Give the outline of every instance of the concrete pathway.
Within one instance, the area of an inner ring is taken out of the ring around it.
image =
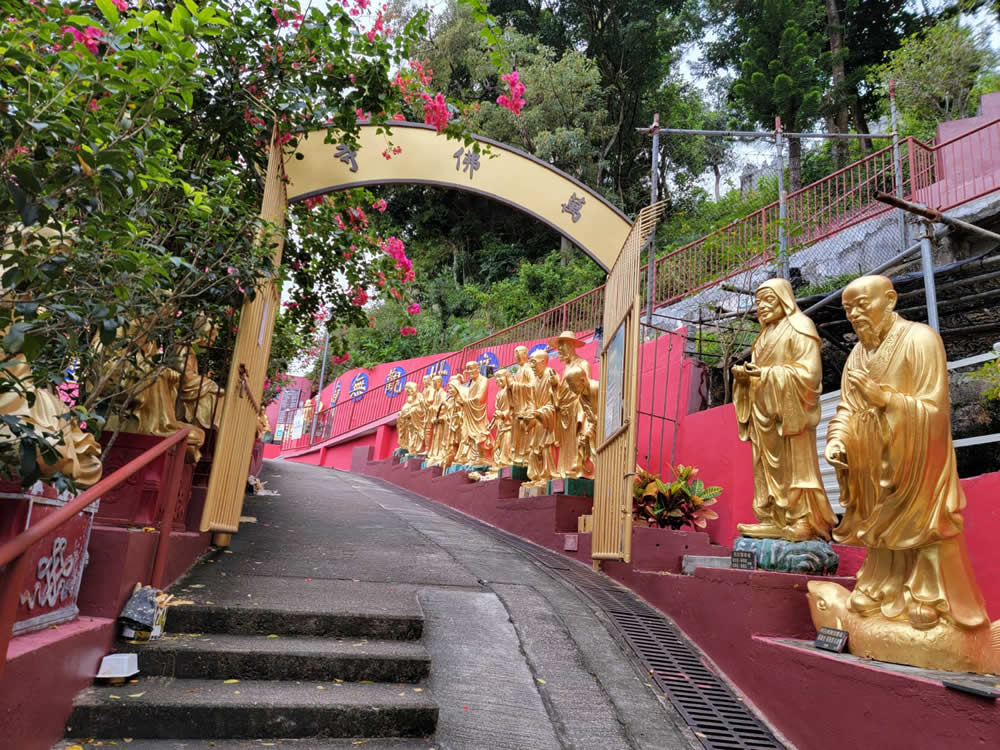
[[[646,675],[632,653],[623,649],[601,614],[553,571],[482,531],[479,522],[446,516],[405,491],[363,476],[284,461],[267,461],[262,476],[266,490],[278,493],[246,498],[244,522],[230,549],[209,556],[171,591],[198,604],[274,609],[321,609],[325,603],[341,611],[352,601],[363,602],[365,610],[399,614],[400,595],[415,593],[425,616],[423,639],[431,658],[429,690],[440,707],[437,733],[425,741],[366,741],[364,746],[477,750],[612,750],[631,748],[694,750],[702,745]],[[195,743],[134,741],[133,747],[157,748],[202,747]],[[309,740],[267,740],[268,746],[311,747]],[[233,741],[216,747],[259,747],[261,742]],[[316,748],[342,746],[328,740],[314,744]]]

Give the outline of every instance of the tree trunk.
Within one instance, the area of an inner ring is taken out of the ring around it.
[[[789,168],[789,185],[788,192],[794,192],[798,190],[802,187],[801,172],[801,140],[798,138],[788,138]]]
[[[833,116],[835,132],[848,133],[849,109],[846,102],[845,91],[844,36],[842,0],[826,0],[826,6],[829,40],[831,52],[833,89],[831,99],[832,105],[835,109]],[[849,157],[849,145],[846,139],[835,139],[832,151],[835,169],[839,169],[846,165]]]
[[[568,266],[573,254],[573,244],[564,236],[560,236],[560,265],[564,267]]]
[[[870,130],[864,112],[861,97],[855,94],[852,106],[853,117],[855,128],[858,133],[862,133],[869,134]],[[868,153],[875,151],[872,139],[862,139],[862,148]]]
[[[715,178],[714,189],[715,199],[717,203],[720,199],[720,193],[721,173],[720,168],[718,164],[713,164],[712,167],[714,174]]]

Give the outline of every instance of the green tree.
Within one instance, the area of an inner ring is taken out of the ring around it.
[[[403,103],[388,74],[408,59],[408,47],[420,32],[423,14],[388,36],[383,19],[357,18],[341,5],[306,9],[294,0],[253,0],[221,6],[213,2],[150,0],[71,0],[28,3],[0,0],[0,242],[3,247],[3,360],[24,354],[38,386],[61,385],[70,366],[77,375],[74,415],[96,431],[106,416],[129,410],[136,394],[165,368],[182,369],[183,355],[194,346],[206,317],[224,328],[224,340],[239,324],[237,311],[245,297],[256,295],[258,281],[282,273],[271,264],[269,241],[274,229],[258,222],[265,151],[275,125],[280,142],[294,147],[298,132],[327,128],[329,134],[354,144],[358,131],[358,109],[384,124]],[[400,248],[366,230],[369,194],[351,193],[294,210],[298,230],[290,235],[286,253],[296,284],[287,321],[303,332],[315,327],[322,312],[332,330],[358,318],[357,289],[373,287],[380,272],[403,291],[410,275]],[[34,469],[21,439],[0,443],[0,464],[30,481]],[[26,385],[7,378],[0,382],[0,393],[24,394]],[[22,422],[12,416],[7,429],[30,440]],[[461,125],[449,124],[448,134],[461,135]]]
[[[783,129],[793,132],[809,126],[819,115],[826,76],[822,63],[822,38],[812,30],[818,16],[816,3],[787,0],[764,0],[760,4],[758,17],[747,30],[748,41],[741,48],[742,60],[737,78],[731,90],[734,101],[752,121],[765,128],[773,126],[776,117],[780,117]],[[789,190],[794,191],[801,187],[801,140],[793,138],[789,140]]]
[[[974,114],[978,105],[978,94],[995,89],[997,57],[989,47],[984,32],[975,32],[963,26],[954,18],[932,26],[924,34],[909,36],[899,49],[890,54],[887,62],[877,70],[877,77],[886,88],[890,78],[896,81],[897,104],[907,133],[925,138],[933,136],[939,122],[963,118]]]

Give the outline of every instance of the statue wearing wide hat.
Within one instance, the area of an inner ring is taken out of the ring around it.
[[[573,332],[568,330],[549,340],[549,346],[557,351],[563,363],[563,372],[555,393],[554,403],[556,415],[553,425],[555,444],[559,452],[555,468],[555,477],[572,478],[583,476],[585,472],[579,460],[578,437],[584,420],[578,393],[572,389],[567,381],[583,378],[589,383],[590,377],[590,363],[578,355],[576,351],[587,343],[577,338]]]

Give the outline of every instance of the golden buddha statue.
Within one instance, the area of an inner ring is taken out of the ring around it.
[[[450,404],[447,399],[447,393],[443,385],[443,378],[439,375],[434,375],[432,382],[436,390],[434,403],[428,412],[427,426],[425,428],[425,435],[429,429],[430,440],[427,454],[428,466],[435,466],[440,465],[444,457],[448,427]]]
[[[845,514],[832,536],[840,543],[865,546],[868,552],[853,592],[831,582],[809,582],[809,601],[814,625],[839,627],[850,632],[848,647],[852,653],[880,660],[955,671],[995,672],[1000,666],[1000,621],[991,625],[967,554],[962,515],[966,500],[958,478],[951,434],[949,389],[945,350],[940,336],[927,325],[904,320],[893,311],[898,297],[888,277],[867,275],[850,283],[843,292],[842,304],[859,340],[846,361],[840,403],[828,430],[825,458],[836,467]]]
[[[548,366],[549,357],[545,350],[537,350],[529,356],[529,363],[534,375],[534,382],[530,385],[516,382],[512,384],[515,392],[530,393],[530,398],[522,398],[521,403],[527,404],[515,418],[521,422],[525,433],[527,448],[527,469],[529,485],[542,486],[549,480],[553,478],[556,468],[553,452],[554,444],[554,426],[557,412],[555,398],[559,382],[558,374]]]
[[[505,466],[509,466],[513,463],[512,450],[512,425],[514,421],[511,406],[510,392],[508,387],[509,375],[507,369],[500,369],[494,375],[497,385],[494,414],[491,423],[491,427],[495,426],[496,434],[492,458],[493,466],[498,469]]]
[[[303,435],[307,434],[310,430],[314,411],[314,406],[312,398],[308,398],[303,405]]]
[[[753,510],[759,524],[738,524],[740,535],[756,538],[780,538],[791,541],[829,538],[831,529],[836,522],[821,479],[815,433],[821,414],[819,399],[822,390],[821,343],[814,323],[798,309],[790,283],[782,278],[763,282],[756,292],[757,313],[761,329],[753,344],[751,363],[733,366],[733,394],[740,439],[752,443],[754,483]]]
[[[532,395],[535,377],[529,363],[529,352],[528,347],[522,345],[515,348],[514,353],[517,370],[510,378],[509,392],[510,406],[512,413],[515,417],[511,424],[511,451],[513,463],[520,466],[526,466],[529,451],[528,444],[528,428],[525,422],[515,416],[533,409]],[[516,383],[525,387],[515,387]]]
[[[45,389],[39,389],[34,385],[30,367],[22,353],[6,360],[0,376],[17,384],[13,389],[0,393],[0,414],[15,417],[20,421],[31,425],[40,439],[45,440],[58,457],[52,462],[39,450],[36,455],[42,477],[49,477],[58,472],[72,479],[78,487],[88,487],[96,483],[102,476],[101,448],[93,436],[81,429],[75,418],[68,418],[69,407],[56,395]],[[0,442],[8,443],[18,441],[8,426],[0,423]],[[27,393],[34,395],[33,404],[28,405]]]
[[[424,376],[424,386],[421,396],[423,405],[424,419],[423,452],[429,457],[433,446],[433,436],[438,407],[443,396],[441,389],[441,376]]]
[[[593,456],[596,450],[597,414],[599,399],[599,381],[590,378],[584,368],[573,368],[568,375],[564,373],[563,383],[578,396],[580,408],[580,424],[577,432],[576,455],[577,476],[592,479],[594,475]]]
[[[459,404],[459,398],[462,390],[463,374],[459,373],[449,379],[447,410],[441,462],[442,469],[446,469],[456,462],[456,458],[460,450],[462,441],[462,414]]]
[[[454,462],[460,464],[473,465],[489,459],[490,454],[488,449],[489,435],[487,411],[487,399],[488,381],[480,372],[479,364],[473,360],[466,364],[464,371],[466,383],[462,388],[457,389],[455,407],[461,415],[461,433],[460,446]]]
[[[406,399],[397,416],[396,426],[398,446],[409,453],[413,453],[412,447],[414,430],[414,416],[419,398],[416,382],[408,381],[403,388]]]
[[[211,371],[202,376],[199,372],[198,358],[192,349],[186,353],[181,387],[182,416],[184,420],[205,429],[218,428],[221,418],[224,395],[224,390],[211,378]],[[217,328],[206,320],[201,327],[201,335],[195,343],[198,347],[208,347],[212,345],[217,335]]]
[[[124,366],[127,378],[141,388],[128,406],[130,412],[120,419],[113,414],[108,421],[108,426],[114,428],[118,426],[130,432],[167,437],[174,434],[184,426],[191,426],[187,439],[186,462],[197,463],[200,459],[200,450],[205,440],[204,430],[197,425],[187,423],[177,417],[176,406],[181,377],[174,369],[157,364],[155,360],[159,347],[134,324],[129,328],[138,343],[138,352],[135,362],[125,361]],[[116,362],[113,367],[120,366]]]
[[[578,356],[576,350],[581,347],[585,346],[585,342],[576,338],[572,331],[568,330],[549,340],[549,346],[557,350],[564,365],[562,377],[555,396],[556,416],[554,424],[554,442],[559,451],[554,476],[562,478],[571,478],[580,477],[583,472],[578,463],[578,436],[582,421],[579,394],[570,388],[566,382],[567,378],[575,379],[578,372],[589,382],[590,378],[590,365],[588,361]]]

